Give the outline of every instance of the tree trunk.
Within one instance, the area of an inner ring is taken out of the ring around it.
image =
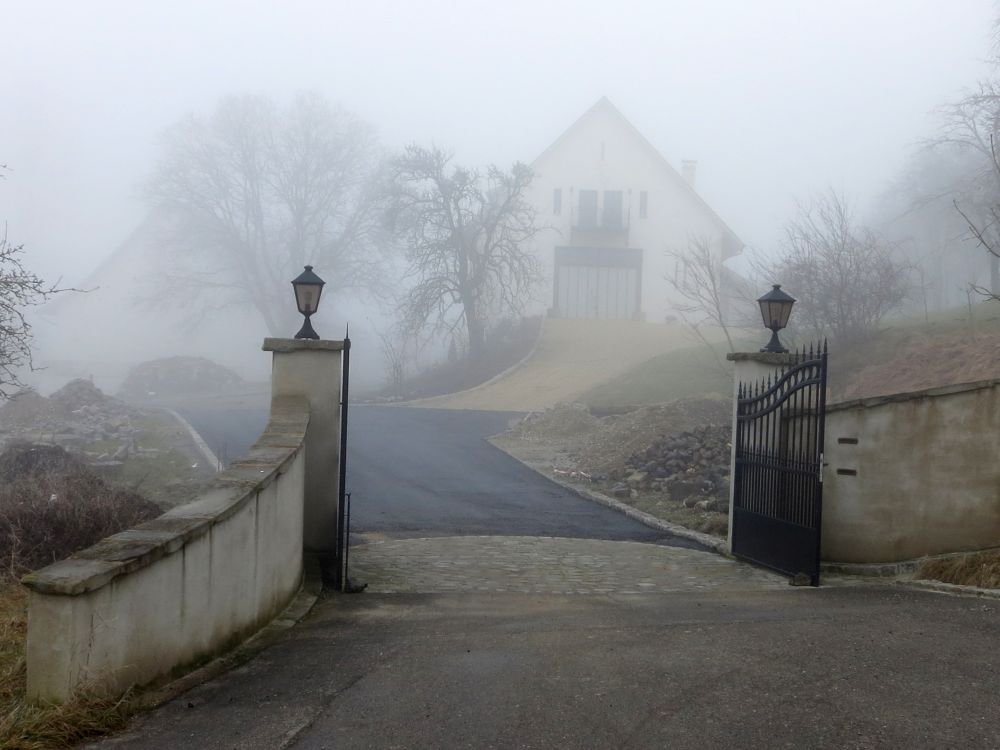
[[[1000,257],[990,252],[990,290],[994,298],[1000,297]]]
[[[465,308],[465,313],[469,343],[469,360],[474,363],[481,361],[485,347],[485,323],[478,314],[475,304],[466,303]]]

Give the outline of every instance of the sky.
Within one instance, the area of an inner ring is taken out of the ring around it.
[[[0,0],[5,61],[0,76],[0,161],[10,168],[0,186],[0,214],[12,242],[25,244],[29,265],[44,276],[78,284],[132,232],[144,213],[139,187],[157,160],[159,133],[187,113],[209,111],[222,95],[253,92],[284,100],[303,90],[319,91],[374,125],[388,150],[414,142],[444,145],[466,164],[529,162],[603,94],[673,163],[697,158],[699,191],[748,245],[765,251],[774,247],[798,200],[833,186],[861,210],[886,187],[915,145],[935,132],[933,110],[987,74],[991,25],[999,11],[992,0],[803,0],[611,2],[522,0],[444,2],[188,0],[165,2]]]

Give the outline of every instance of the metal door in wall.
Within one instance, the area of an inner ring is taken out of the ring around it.
[[[603,318],[630,319],[635,316],[638,279],[638,270],[633,268],[589,266],[564,266],[559,269],[558,308],[560,317],[575,318]]]
[[[554,301],[553,310],[558,317],[567,318],[632,319],[638,316],[641,306],[642,250],[633,248],[569,247],[556,247],[555,258]]]
[[[796,353],[794,364],[767,381],[739,384],[738,391],[733,487],[732,552],[736,557],[763,565],[792,576],[805,573],[814,587],[819,583],[820,542],[822,511],[822,474],[828,349],[824,343]]]

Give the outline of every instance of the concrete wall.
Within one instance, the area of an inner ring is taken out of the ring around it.
[[[1000,386],[1000,381],[982,382],[830,405],[826,425],[822,559],[840,562],[875,562],[907,560],[925,555],[1000,546]]]
[[[83,686],[114,694],[168,675],[175,670],[210,657],[244,639],[282,611],[299,588],[303,567],[303,514],[306,473],[305,439],[310,419],[309,403],[304,396],[278,396],[273,400],[269,425],[248,454],[217,477],[210,490],[191,503],[174,509],[156,519],[106,539],[92,547],[27,576],[23,581],[30,589],[27,648],[28,694],[34,699],[63,701]]]

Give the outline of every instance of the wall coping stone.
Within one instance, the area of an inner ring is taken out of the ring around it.
[[[134,572],[180,549],[189,542],[207,533],[212,527],[232,516],[284,471],[302,449],[309,420],[309,407],[305,398],[298,396],[282,396],[272,400],[271,419],[261,436],[244,459],[237,461],[215,478],[209,488],[190,503],[174,508],[154,519],[108,537],[70,557],[24,576],[20,581],[31,590],[46,594],[75,596],[101,589],[119,576]],[[342,342],[318,342],[332,344]]]
[[[340,351],[344,350],[344,341],[338,340],[279,338],[268,337],[264,339],[262,350],[271,352],[286,353],[303,350]]]
[[[827,404],[827,412],[831,412],[865,408],[873,408],[889,404],[921,399],[926,398],[933,398],[987,389],[1000,385],[1000,379],[991,379],[966,383],[942,386],[919,390],[857,399],[841,402]]]
[[[726,359],[733,362],[752,361],[770,365],[783,366],[791,366],[796,364],[800,361],[798,355],[791,353],[755,352],[732,352],[726,354]]]

